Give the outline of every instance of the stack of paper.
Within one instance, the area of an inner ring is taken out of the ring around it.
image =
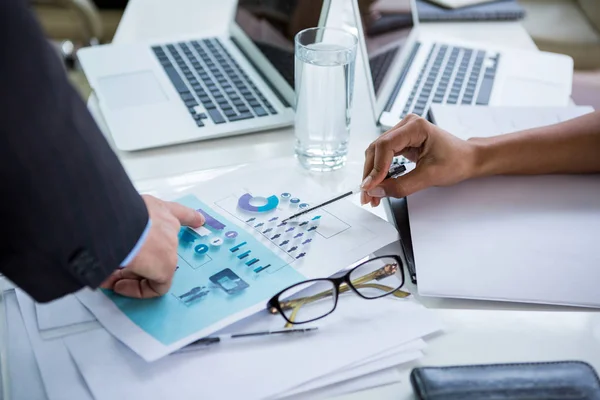
[[[259,339],[232,341],[196,349],[185,346],[201,337],[219,334],[281,330],[285,323],[283,316],[266,313],[266,302],[277,292],[303,280],[326,277],[346,268],[397,239],[397,232],[383,220],[345,201],[335,203],[293,223],[281,223],[285,217],[330,195],[321,187],[315,186],[303,172],[290,169],[286,160],[237,171],[184,191],[174,187],[172,198],[197,209],[206,216],[206,226],[195,230],[181,228],[178,266],[170,292],[158,299],[140,300],[121,297],[109,291],[88,289],[48,304],[36,304],[21,290],[5,292],[9,355],[8,362],[11,398],[63,400],[76,399],[226,399],[231,398],[260,399],[290,397],[324,397],[398,381],[396,366],[419,358],[425,346],[424,337],[442,329],[436,317],[409,297],[401,299],[394,296],[368,301],[351,292],[341,295],[335,313],[315,323],[319,331],[300,335],[272,335]]]
[[[411,299],[385,298],[369,302],[351,294],[342,298],[336,312],[320,323],[318,332],[290,338],[272,338],[216,345],[198,350],[172,354],[149,364],[96,323],[83,322],[67,325],[64,313],[49,315],[51,308],[73,309],[77,302],[73,295],[56,301],[51,306],[35,304],[25,293],[17,289],[4,292],[7,323],[9,390],[14,399],[115,399],[136,398],[159,399],[170,398],[189,399],[201,397],[209,399],[241,398],[252,399],[292,397],[321,398],[399,381],[399,375],[393,367],[420,358],[426,345],[422,338],[442,329],[440,323],[434,315]],[[281,328],[284,321],[279,316],[257,315],[232,326],[221,332],[243,332]],[[46,337],[49,330],[40,329],[41,320],[52,323],[52,335]],[[82,317],[86,311],[80,304],[78,312]]]

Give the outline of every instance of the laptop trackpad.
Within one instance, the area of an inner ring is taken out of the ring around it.
[[[99,95],[106,104],[112,110],[116,110],[129,107],[135,107],[154,104],[169,100],[152,71],[142,71],[140,72],[108,76],[100,78],[98,82],[98,89]]]

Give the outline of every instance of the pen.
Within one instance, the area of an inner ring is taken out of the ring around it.
[[[274,335],[289,335],[300,334],[317,331],[319,327],[309,327],[309,328],[277,330],[273,331],[263,331],[221,335],[205,337],[195,341],[183,348],[178,351],[180,352],[191,351],[206,347],[215,344],[243,338],[250,338]]]
[[[281,222],[286,222],[313,211],[327,205],[352,195],[360,192],[361,190],[360,186],[317,205],[306,209],[287,218]],[[385,178],[386,179],[398,176],[400,174],[406,171],[405,165],[394,162],[391,166],[389,171]]]

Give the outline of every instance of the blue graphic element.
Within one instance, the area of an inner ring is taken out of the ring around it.
[[[234,231],[229,231],[225,233],[225,237],[228,239],[232,240],[238,237],[238,232]]]
[[[254,228],[258,228],[264,225],[264,223],[258,223],[258,224],[254,226]]]
[[[287,222],[282,222],[278,225],[277,226],[277,227],[281,227],[282,226],[287,225]]]
[[[254,217],[251,218],[246,221],[246,223],[249,223],[257,219]]]
[[[309,207],[309,204],[307,203],[302,203],[298,205],[299,209],[304,209]]]
[[[263,230],[263,234],[264,234],[268,233],[272,231],[272,228],[270,228],[266,229],[264,232]]]
[[[300,222],[299,226],[304,226],[308,224],[310,222],[306,221],[305,221],[301,223]]]
[[[290,198],[290,203],[292,204],[296,204],[300,203],[300,199],[296,198],[292,198],[291,200]]]
[[[303,243],[302,241],[302,245],[305,245],[311,242],[312,240],[313,239],[309,239],[305,240]]]
[[[279,217],[274,217],[270,219],[269,218],[268,222],[273,222],[279,219],[277,218]]]
[[[267,264],[267,265],[260,267],[259,267],[255,269],[254,270],[255,273],[258,273],[270,267],[271,265],[272,264]]]
[[[201,291],[206,288],[203,286],[199,286],[191,289],[187,292],[179,296],[177,296],[181,299],[185,299],[186,297],[190,297],[195,295],[201,292]]]
[[[302,253],[301,253],[295,258],[298,259],[299,259],[305,256],[307,254],[304,252]]]
[[[285,233],[293,231],[295,228],[296,227],[292,227],[288,228],[285,232],[287,232]]]
[[[300,237],[303,236],[303,233],[299,233],[295,235],[294,238],[295,239]]]
[[[204,298],[207,294],[208,296],[209,291],[207,290],[205,291],[203,291],[191,297],[185,299],[184,301],[187,306],[188,306],[192,305],[195,301]]]
[[[209,247],[205,244],[198,244],[194,249],[195,253],[199,255],[203,255],[207,253],[209,249]]]
[[[221,230],[225,228],[225,224],[224,224],[213,217],[208,213],[202,209],[197,209],[197,211],[203,215],[205,219],[205,226],[212,228],[215,230]]]
[[[223,244],[223,240],[220,238],[214,238],[210,240],[211,247],[212,246],[218,248]]]
[[[248,243],[245,241],[243,242],[242,242],[235,246],[231,248],[230,249],[231,252],[235,252],[239,250],[242,247]]]
[[[239,258],[237,259],[242,259],[247,257],[251,252],[250,250],[247,251],[237,256]]]
[[[286,192],[285,192],[280,195],[280,196],[282,200],[289,200],[291,198],[291,194]]]
[[[316,230],[317,228],[318,227],[314,226],[310,228],[306,231],[310,232]]]
[[[289,243],[289,240],[285,240],[278,246],[282,246],[285,245]]]
[[[259,261],[259,259],[255,258],[253,258],[253,259],[245,263],[247,266],[251,266]]]
[[[311,219],[314,221],[316,221],[322,218],[320,217],[322,216],[318,215],[313,218]]]
[[[270,240],[274,240],[280,237],[281,235],[279,234],[278,234],[274,235],[274,236],[270,238]]]
[[[193,231],[189,229],[182,229],[180,233],[179,240],[185,244],[189,244],[194,243],[197,237],[197,234]]]
[[[244,290],[250,286],[229,268],[225,268],[227,269],[221,271],[214,275],[209,278],[210,281],[219,287],[228,294],[231,295],[236,294]]]
[[[203,257],[198,256],[195,249],[199,245],[210,247],[210,239],[216,236],[203,237],[193,231],[188,230],[195,240],[193,247],[181,240],[178,249],[178,269],[168,293],[163,296],[150,299],[135,299],[118,295],[110,290],[102,289],[103,293],[120,309],[127,318],[159,343],[170,345],[219,322],[229,316],[237,314],[248,308],[257,304],[265,304],[273,294],[307,278],[289,265],[289,256],[279,256],[252,234],[244,230],[237,230],[238,234],[237,241],[229,251],[210,251]],[[194,209],[202,209],[216,220],[228,227],[233,228],[236,224],[192,195],[188,195],[178,200],[181,204]],[[241,253],[245,249],[251,249],[251,256],[247,260],[255,258],[260,260],[250,268],[231,255]],[[260,279],[250,281],[245,278],[250,274],[255,275],[254,270],[260,267],[263,272],[266,268],[273,273],[261,275]],[[218,290],[212,289],[192,290],[197,287],[206,286],[208,282],[218,286]],[[178,297],[188,293],[183,299]],[[184,267],[187,263],[191,268]]]
[[[239,198],[238,203],[238,207],[246,211],[255,212],[267,212],[272,210],[276,208],[279,204],[279,200],[277,196],[273,195],[266,198],[254,197],[248,193],[246,193]],[[250,204],[251,201],[256,201],[258,200],[264,200],[265,204],[261,206],[255,206]]]
[[[297,246],[293,246],[292,248],[288,250],[288,252],[292,252],[296,250],[297,250],[298,247]]]

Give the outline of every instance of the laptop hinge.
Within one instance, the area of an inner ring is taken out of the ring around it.
[[[277,97],[282,104],[286,107],[291,107],[290,103],[288,102],[282,94],[275,86],[267,77],[264,73],[256,64],[239,43],[235,37],[229,37],[235,45],[244,55],[247,60],[261,77],[263,80]]]
[[[410,54],[406,62],[403,67],[402,71],[395,86],[390,95],[384,109],[384,112],[389,112],[392,107],[408,73],[409,69],[412,64],[421,45],[421,42],[416,42],[412,49]]]

